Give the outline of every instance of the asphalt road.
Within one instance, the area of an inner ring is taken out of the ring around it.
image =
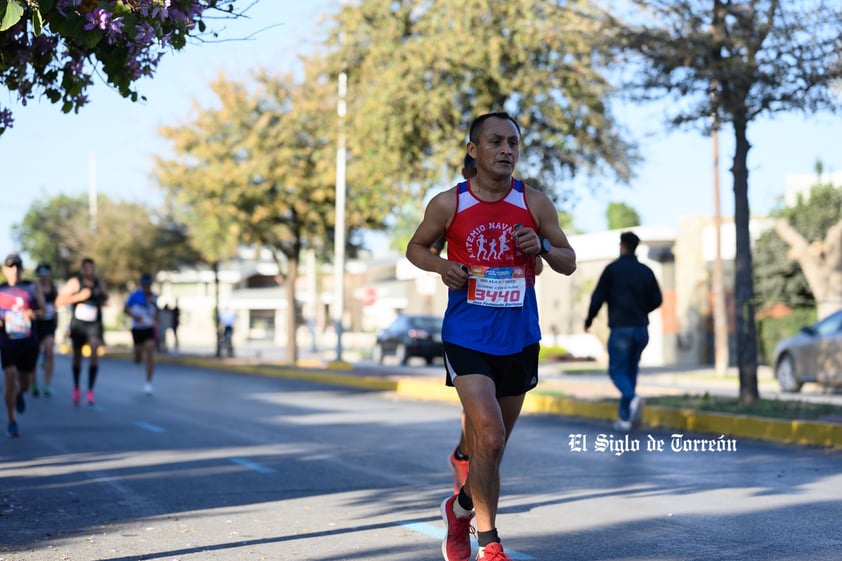
[[[20,418],[22,438],[0,440],[0,561],[131,561],[143,559],[191,561],[313,560],[430,561],[441,559],[439,503],[451,491],[452,479],[444,459],[457,438],[459,408],[451,404],[397,400],[394,395],[172,365],[160,365],[152,398],[142,395],[142,372],[127,361],[104,360],[95,407],[71,405],[67,358],[60,357],[53,398],[29,399],[27,412]],[[687,434],[679,441],[660,431],[636,433],[628,443],[607,431],[604,423],[532,414],[520,420],[504,460],[499,531],[512,559],[552,561],[838,561],[842,547],[837,521],[842,510],[842,452]],[[711,442],[730,451],[689,452],[673,450],[673,443],[709,447]]]

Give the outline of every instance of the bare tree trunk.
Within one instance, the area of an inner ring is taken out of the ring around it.
[[[819,319],[826,317],[839,309],[842,304],[840,297],[842,293],[842,220],[829,229],[823,241],[809,242],[784,219],[779,219],[775,225],[776,233],[790,246],[789,257],[798,262],[816,300],[817,310]]]
[[[732,171],[734,184],[735,206],[734,213],[736,241],[735,274],[735,314],[737,362],[740,382],[739,397],[741,403],[750,404],[759,399],[757,375],[757,348],[750,231],[750,212],[748,200],[748,180],[747,159],[750,146],[746,136],[747,122],[744,115],[736,115],[733,123],[736,145]]]
[[[285,281],[285,290],[287,303],[286,318],[286,348],[285,350],[286,362],[290,364],[296,364],[298,359],[297,336],[297,320],[298,316],[297,311],[295,295],[296,293],[295,289],[298,273],[298,255],[294,257],[289,257],[287,274]]]

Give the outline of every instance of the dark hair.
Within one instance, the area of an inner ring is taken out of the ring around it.
[[[95,263],[93,259],[89,257],[84,257],[81,262],[82,266],[89,264],[94,265]]]
[[[513,117],[506,112],[493,112],[481,115],[474,120],[471,125],[469,131],[469,139],[472,143],[477,144],[485,122],[486,121],[491,118],[496,118],[506,120],[508,120],[514,124],[519,136],[521,135],[520,127]]]
[[[640,239],[637,235],[632,232],[623,232],[620,237],[620,245],[633,253],[635,251],[640,241]]]
[[[463,160],[463,167],[466,169],[476,169],[476,161],[473,157],[466,153]]]
[[[153,280],[153,278],[151,274],[147,273],[143,273],[140,278],[140,284],[152,284]]]
[[[37,266],[35,271],[37,275],[50,275],[51,273],[51,267],[49,264],[43,263],[39,263]]]

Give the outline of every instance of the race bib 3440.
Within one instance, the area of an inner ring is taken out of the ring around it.
[[[494,267],[472,266],[470,272],[467,301],[471,304],[492,307],[522,307],[524,303],[526,286],[525,271],[524,267]]]

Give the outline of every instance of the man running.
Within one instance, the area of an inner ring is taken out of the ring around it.
[[[428,205],[421,223],[407,246],[407,258],[420,269],[438,273],[450,290],[442,335],[448,384],[455,387],[467,417],[466,429],[471,451],[469,475],[459,493],[445,499],[440,506],[447,530],[441,549],[446,561],[468,561],[471,555],[470,520],[475,516],[480,560],[509,561],[500,542],[496,526],[500,487],[500,466],[507,441],[521,411],[525,393],[537,385],[540,332],[534,283],[536,260],[540,255],[554,271],[568,276],[576,270],[576,256],[558,222],[557,211],[548,196],[512,177],[520,153],[520,128],[507,113],[489,113],[476,118],[470,128],[467,152],[477,163],[477,176],[435,196]],[[479,258],[479,235],[499,241],[496,258]],[[446,234],[448,256],[446,260],[429,250],[441,234]]]
[[[454,493],[458,493],[467,479],[470,466],[470,443],[466,437],[466,416],[463,409],[461,416],[461,430],[458,444],[448,456],[449,461],[454,477]],[[463,162],[462,175],[465,180],[470,179],[476,176],[476,162],[469,154],[465,154]],[[437,255],[442,254],[445,244],[445,235],[441,235],[431,248],[432,252]],[[543,268],[543,259],[537,258],[535,262],[535,274],[539,275]]]
[[[32,395],[37,398],[42,392],[45,397],[51,397],[51,387],[54,365],[55,334],[57,327],[57,318],[55,302],[57,295],[57,290],[52,278],[51,267],[47,264],[41,263],[36,268],[37,281],[45,301],[43,317],[35,320],[34,325],[39,341],[39,346],[42,356],[42,366],[44,371],[43,384],[39,386],[37,379],[37,368],[34,373],[32,384]]]
[[[134,363],[139,364],[145,360],[145,377],[144,394],[149,395],[153,394],[152,381],[154,374],[157,337],[156,333],[159,317],[159,311],[157,303],[157,296],[151,291],[152,279],[151,274],[143,274],[140,279],[140,288],[131,293],[125,303],[124,312],[131,317],[132,325],[131,329],[134,346]]]
[[[22,280],[22,260],[18,254],[14,253],[7,256],[3,263],[2,271],[6,281],[0,287],[0,360],[4,374],[4,399],[8,420],[7,435],[16,439],[20,434],[16,416],[25,412],[26,404],[24,396],[28,389],[36,364],[39,350],[37,335],[33,326],[33,321],[44,308],[44,301],[38,285],[30,281]]]
[[[88,389],[86,395],[87,404],[91,405],[95,404],[94,388],[99,366],[99,351],[103,344],[102,307],[107,303],[109,295],[102,280],[97,277],[94,260],[90,258],[84,258],[80,273],[68,279],[56,298],[56,306],[70,305],[72,314],[70,325],[70,333],[73,354],[72,367],[74,388],[72,398],[74,404],[79,406],[81,390],[80,382],[83,348],[88,345],[90,352],[88,374]]]

